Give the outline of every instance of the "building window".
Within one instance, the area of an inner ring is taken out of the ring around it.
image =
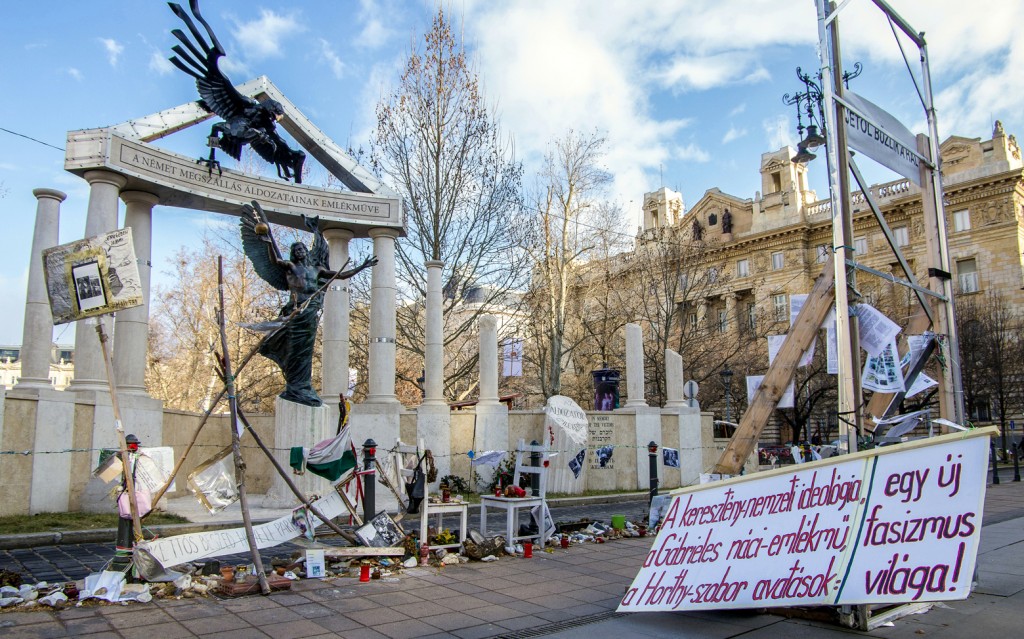
[[[789,310],[787,300],[787,296],[784,294],[777,294],[772,296],[772,300],[776,322],[777,321],[783,322],[789,320]]]
[[[816,259],[817,263],[823,263],[827,262],[830,250],[829,244],[820,244],[816,246]]]
[[[953,224],[955,232],[960,232],[970,230],[971,227],[969,210],[961,210],[953,212]]]
[[[859,238],[855,238],[854,243],[854,253],[857,255],[866,255],[868,251],[868,247],[867,240],[864,236]]]
[[[897,227],[893,229],[893,233],[896,244],[899,247],[907,246],[909,243],[909,236],[907,227],[903,226],[904,227]]]
[[[711,283],[716,283],[718,279],[719,274],[717,266],[709,268],[707,273],[708,277],[708,281]]]
[[[784,265],[784,252],[775,252],[771,254],[772,270],[779,270],[783,269]]]
[[[959,287],[962,294],[979,292],[980,288],[979,285],[977,268],[975,259],[960,260],[956,262],[956,268]]]
[[[688,287],[688,273],[680,273],[678,277],[678,282],[679,290],[686,291]]]
[[[728,318],[726,310],[719,310],[718,315],[719,333],[725,333],[728,329]]]
[[[737,261],[737,277],[741,278],[749,276],[749,261],[746,259],[742,259]]]
[[[698,322],[698,317],[696,313],[689,313],[688,320],[691,331],[696,331]]]
[[[782,179],[781,172],[774,172],[771,174],[772,186],[773,192],[778,192],[782,191]]]
[[[973,399],[970,414],[971,419],[975,421],[991,421],[991,409],[990,398],[987,396],[975,396]]]

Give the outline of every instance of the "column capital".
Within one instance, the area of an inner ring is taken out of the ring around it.
[[[368,232],[369,237],[375,239],[378,237],[389,237],[396,240],[400,234],[399,230],[397,229],[382,227],[376,227],[370,229]]]
[[[127,179],[122,175],[106,170],[91,170],[85,172],[83,178],[91,185],[98,183],[106,183],[117,187],[119,190],[127,184]]]
[[[58,200],[58,202],[62,202],[68,197],[65,193],[58,190],[47,188],[35,188],[32,192],[37,199],[42,199],[46,198]]]
[[[147,205],[151,207],[159,203],[159,198],[157,195],[143,191],[128,190],[130,191],[123,191],[120,193],[120,197],[126,204],[139,203]]]
[[[327,240],[332,240],[351,241],[354,237],[354,232],[348,229],[340,228],[332,228],[328,229],[324,229],[322,233]]]
[[[443,268],[446,262],[439,260],[427,260],[424,265],[428,268],[435,267],[439,268]]]

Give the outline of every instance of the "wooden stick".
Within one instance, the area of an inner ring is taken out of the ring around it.
[[[234,380],[231,370],[225,323],[225,312],[223,270],[223,257],[218,255],[218,292],[219,302],[218,321],[223,352],[223,367],[229,406],[232,447],[241,508],[246,535],[262,593],[269,596],[271,590],[265,574],[254,534],[247,502],[247,493],[245,483],[245,466],[241,453]]]
[[[301,491],[288,475],[287,471],[282,467],[280,463],[266,446],[255,430],[250,424],[244,414],[240,407],[238,410],[238,416],[259,447],[267,456],[279,474],[293,493],[311,512],[336,533],[343,536],[345,532],[332,520],[328,518],[314,506],[312,501],[307,497]]]
[[[109,338],[105,333],[102,318],[97,318],[96,330],[100,342],[105,364],[109,392],[111,400],[116,432],[118,436],[120,448],[120,453],[123,469],[124,484],[128,495],[130,510],[133,526],[135,541],[140,541],[143,537],[134,487],[134,479],[131,471],[130,456],[128,452],[123,425],[121,420],[111,359],[107,344]]]
[[[227,391],[226,385],[220,391],[204,414],[191,440],[176,463],[166,482],[152,498],[151,504],[154,509],[158,502],[163,496],[174,481],[185,460],[197,441],[202,430],[214,410]],[[236,374],[240,374],[245,367],[258,352],[260,347],[273,335],[287,326],[301,311],[305,309],[315,296],[325,291],[330,284],[341,275],[340,269],[329,279],[309,298],[292,312],[283,322],[281,326],[266,335],[243,357],[238,366]],[[350,262],[346,261],[345,266]]]

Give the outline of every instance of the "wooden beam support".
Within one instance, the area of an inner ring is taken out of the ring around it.
[[[747,409],[715,468],[714,472],[725,474],[738,474],[745,461],[756,449],[759,437],[777,404],[792,379],[799,361],[816,336],[817,332],[833,305],[834,270],[833,255],[824,266],[798,316]]]

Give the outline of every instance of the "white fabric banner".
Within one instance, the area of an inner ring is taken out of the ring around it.
[[[968,434],[960,433],[875,449],[678,490],[662,519],[662,526],[637,575],[618,606],[618,612],[759,608],[783,606],[886,604],[965,599],[970,594],[980,537],[989,438],[994,428]]]
[[[245,529],[241,527],[232,529],[187,534],[141,542],[137,544],[138,548],[151,554],[165,569],[201,559],[246,552],[249,550]],[[304,534],[302,528],[293,521],[292,513],[288,514],[278,519],[252,528],[259,549],[276,546]],[[315,507],[328,518],[333,519],[346,510],[340,495],[334,490],[330,494],[314,502]],[[311,519],[316,527],[323,522],[313,515]]]

